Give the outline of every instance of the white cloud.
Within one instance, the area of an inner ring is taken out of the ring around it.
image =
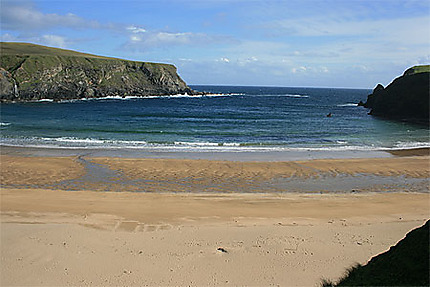
[[[10,42],[16,41],[18,40],[17,37],[8,33],[4,33],[6,34],[2,34],[1,37],[1,41]]]
[[[302,72],[306,72],[308,69],[307,67],[301,66],[299,67],[293,67],[291,70],[292,73],[294,74]]]
[[[151,31],[145,30],[145,32],[141,31],[144,29],[139,28],[140,32],[136,32],[138,29],[130,29],[128,28],[126,29],[132,33],[129,36],[129,41],[123,46],[126,48],[131,50],[142,51],[146,51],[151,49],[163,47],[164,48],[170,48],[176,46],[186,45],[191,46],[197,46],[210,44],[212,43],[227,42],[231,41],[229,38],[220,36],[211,36],[207,34],[203,33],[183,32],[175,32],[177,33],[162,31]]]
[[[57,47],[64,48],[67,46],[66,43],[67,42],[65,37],[60,36],[56,35],[43,35],[41,38],[41,43],[49,46],[53,46]]]
[[[430,17],[418,17],[386,19],[374,19],[352,20],[347,17],[342,17],[340,14],[335,17],[320,17],[293,19],[284,19],[267,23],[264,25],[266,29],[275,30],[278,35],[288,35],[304,37],[324,37],[322,36],[337,37],[343,36],[350,37],[360,37],[370,39],[374,39],[378,42],[383,41],[389,41],[397,43],[422,44],[428,44],[430,40]]]
[[[2,29],[17,31],[35,31],[45,29],[58,27],[81,28],[99,28],[102,26],[96,21],[90,21],[71,13],[69,13],[62,15],[53,13],[47,14],[41,12],[37,10],[31,2],[22,2],[2,1],[2,5],[0,11],[0,18]]]
[[[66,48],[68,43],[70,42],[66,37],[58,35],[50,34],[46,34],[39,36],[34,36],[24,37],[11,35],[7,33],[2,35],[1,36],[1,40],[7,42],[30,42],[34,43],[48,46],[52,46],[62,48]]]
[[[139,33],[145,33],[146,31],[145,29],[137,26],[132,25],[125,28],[130,31],[131,31],[131,32],[136,34]]]
[[[133,42],[137,42],[141,41],[141,37],[133,35],[131,37],[130,35],[130,40]]]

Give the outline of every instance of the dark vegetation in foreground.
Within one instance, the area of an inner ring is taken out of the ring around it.
[[[429,286],[429,279],[430,275],[429,266],[429,236],[430,230],[428,220],[425,225],[409,232],[406,237],[393,246],[386,252],[374,257],[364,266],[358,264],[347,270],[345,277],[336,284],[327,280],[323,280],[321,287],[342,286]]]

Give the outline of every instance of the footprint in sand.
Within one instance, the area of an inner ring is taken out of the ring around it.
[[[151,232],[163,230],[168,230],[172,228],[172,226],[168,224],[144,224],[137,221],[121,221],[116,224],[116,225],[114,229],[116,231],[139,232]]]

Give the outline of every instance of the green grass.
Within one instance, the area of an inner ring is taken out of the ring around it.
[[[110,59],[118,59],[116,58],[106,57],[83,53],[65,49],[55,48],[39,45],[28,43],[6,42],[0,42],[0,52],[2,56],[5,55],[40,55],[61,56],[65,56],[82,57],[89,58]]]
[[[430,72],[430,65],[420,65],[418,66],[414,66],[410,68],[405,71],[404,75],[411,75],[421,73]]]
[[[23,75],[16,75],[20,78],[35,74],[41,71],[53,68],[61,64],[71,68],[76,67],[80,69],[84,66],[88,70],[93,69],[111,71],[112,66],[117,65],[129,67],[129,72],[133,70],[138,71],[144,66],[152,73],[155,78],[159,78],[163,75],[167,73],[176,77],[176,69],[173,65],[161,63],[156,63],[133,61],[116,58],[99,56],[85,53],[27,43],[0,42],[0,66],[15,75],[15,72],[19,68],[24,68]]]
[[[144,63],[152,67],[159,66],[166,67],[171,66],[170,64],[135,61],[127,60],[119,58],[101,56],[64,49],[50,47],[29,43],[7,42],[0,42],[0,54],[3,63],[5,56],[17,56],[21,57],[36,56],[47,56],[70,57],[79,57],[84,58],[91,63],[91,59],[100,59],[120,61],[131,62],[140,63],[138,64]]]

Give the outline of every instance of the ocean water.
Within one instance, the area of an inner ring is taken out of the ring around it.
[[[359,89],[215,86],[191,86],[196,90],[214,93],[213,95],[203,96],[176,95],[171,97],[125,98],[109,98],[93,100],[80,100],[55,103],[47,100],[38,102],[1,104],[0,144],[4,146],[26,146],[26,147],[127,149],[146,151],[190,151],[194,152],[245,151],[286,151],[290,150],[341,151],[355,150],[366,151],[422,147],[430,147],[429,131],[428,127],[380,119],[368,115],[366,108],[356,106],[360,100],[365,101],[371,90]]]

